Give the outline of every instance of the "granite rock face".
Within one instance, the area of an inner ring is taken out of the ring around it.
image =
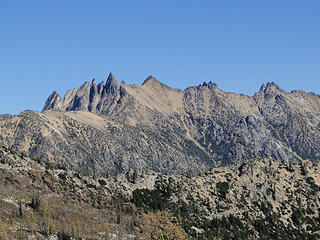
[[[28,111],[6,120],[0,121],[0,144],[9,146],[52,161],[64,162],[72,167],[89,170],[96,169],[103,172],[112,171],[126,171],[130,168],[144,169],[149,168],[156,171],[175,172],[201,171],[209,166],[235,164],[250,158],[266,157],[282,161],[298,162],[306,158],[316,163],[320,158],[320,98],[318,94],[299,91],[285,92],[274,83],[265,84],[253,97],[223,91],[211,82],[183,90],[170,88],[150,75],[141,86],[119,83],[111,73],[105,83],[96,84],[96,80],[84,83],[81,87],[70,90],[62,99],[55,91],[50,95],[45,104],[42,113]]]
[[[68,91],[65,95],[63,99],[54,91],[49,97],[46,102],[44,106],[43,110],[51,110],[49,109],[60,111],[83,111],[100,112],[101,109],[106,108],[103,104],[107,104],[106,102],[112,103],[113,97],[117,97],[119,90],[119,86],[117,82],[112,73],[110,73],[105,84],[102,82],[97,85],[95,79],[93,79],[91,85],[89,82],[85,82],[80,88],[76,88]]]

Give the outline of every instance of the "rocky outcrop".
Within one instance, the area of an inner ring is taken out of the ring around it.
[[[150,168],[156,171],[178,172],[201,171],[207,167],[215,165],[227,165],[242,162],[246,159],[265,157],[283,161],[299,162],[307,158],[316,163],[320,158],[320,98],[318,94],[299,91],[285,92],[274,83],[264,84],[254,96],[224,92],[211,82],[183,90],[170,88],[150,75],[141,86],[118,83],[111,73],[106,81],[99,84],[94,79],[91,84],[87,82],[80,87],[68,91],[62,99],[56,92],[51,94],[46,102],[42,113],[26,112],[0,123],[0,143],[30,153],[34,156],[41,156],[55,161],[64,162],[73,167],[91,170],[97,166],[103,171],[125,171],[131,168]]]
[[[110,73],[107,79],[106,84],[103,82],[97,85],[95,79],[93,79],[91,85],[89,82],[85,82],[80,88],[76,88],[68,91],[62,99],[55,91],[50,95],[45,104],[42,111],[51,109],[58,111],[76,111],[80,110],[84,111],[99,112],[99,110],[105,108],[105,103],[110,101],[116,99],[119,94],[120,98],[123,94],[123,89],[120,94],[120,87],[112,73]]]
[[[57,92],[55,91],[53,92],[52,92],[46,101],[43,109],[49,109],[60,110],[61,106],[61,98]]]

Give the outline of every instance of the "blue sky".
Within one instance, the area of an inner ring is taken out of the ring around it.
[[[253,95],[263,83],[274,81],[283,89],[289,91],[297,89],[319,93],[320,81],[320,1],[272,1],[248,1],[244,0],[214,1],[163,0],[159,1],[127,1],[41,0],[16,1],[8,0],[0,0],[0,113],[17,114],[25,109],[41,110],[46,99],[53,90],[57,90],[62,97],[66,91],[94,78],[99,82],[105,80],[109,72],[113,73],[119,82],[123,80],[127,83],[141,84],[149,74],[172,87],[183,89],[191,85],[197,85],[205,81],[214,81],[222,90]]]

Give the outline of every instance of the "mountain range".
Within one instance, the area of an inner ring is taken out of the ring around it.
[[[15,116],[8,115],[0,116],[0,144],[21,152],[25,152],[41,161],[59,163],[71,168],[90,173],[105,175],[136,169],[140,171],[147,169],[159,172],[172,173],[200,172],[211,167],[237,164],[251,158],[268,158],[286,162],[299,162],[305,159],[318,163],[320,157],[320,98],[318,94],[299,91],[286,92],[273,82],[261,86],[260,90],[252,96],[221,91],[216,84],[211,82],[181,90],[172,88],[149,76],[141,86],[118,83],[113,75],[109,74],[106,82],[97,83],[95,79],[90,83],[86,82],[80,87],[68,91],[63,98],[54,91],[48,98],[41,112],[27,110]]]

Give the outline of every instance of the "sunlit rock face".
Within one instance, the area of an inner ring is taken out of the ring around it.
[[[91,83],[87,82],[80,87],[68,91],[62,99],[55,91],[48,98],[41,113],[33,111],[26,111],[16,116],[7,117],[0,121],[0,144],[9,146],[47,160],[62,162],[76,169],[98,169],[103,172],[126,171],[131,168],[142,169],[148,168],[156,171],[169,172],[198,172],[215,165],[232,165],[251,158],[271,158],[276,160],[298,162],[306,158],[316,163],[320,157],[320,98],[317,94],[300,91],[285,92],[274,83],[263,84],[254,97],[221,91],[216,84],[211,82],[181,90],[170,88],[150,75],[141,86],[118,83],[113,75],[109,74],[106,82],[97,83],[95,79]]]

